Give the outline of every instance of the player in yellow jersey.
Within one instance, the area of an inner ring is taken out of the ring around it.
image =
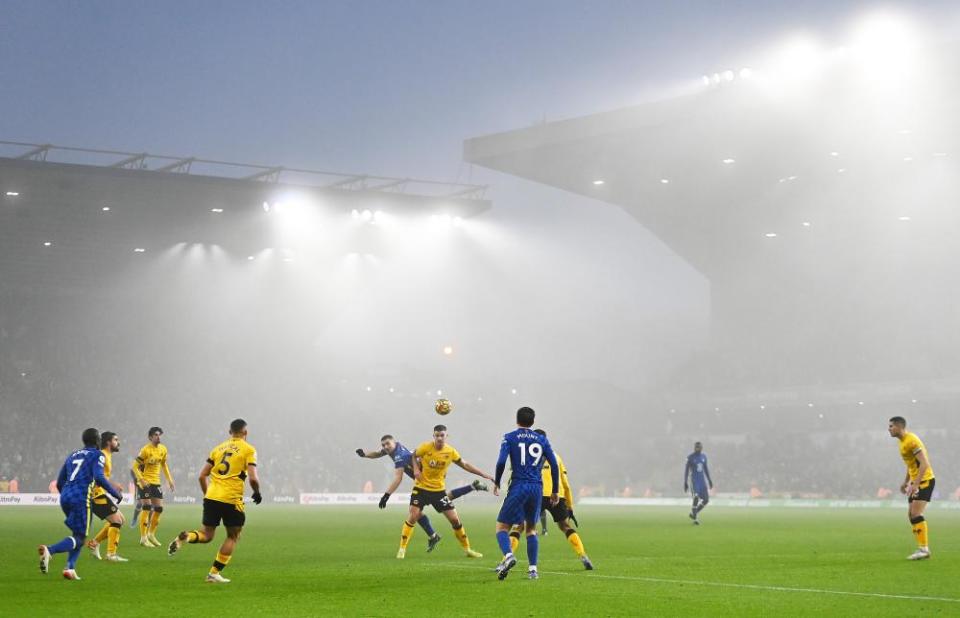
[[[105,522],[103,527],[94,538],[87,542],[87,546],[96,560],[101,560],[100,545],[104,540],[108,540],[106,560],[112,562],[127,562],[128,560],[117,554],[121,528],[124,522],[122,513],[103,488],[95,485],[91,507],[92,513]],[[101,434],[101,449],[104,459],[104,476],[110,480],[112,469],[112,454],[119,451],[120,441],[116,433],[107,431]],[[113,484],[121,493],[124,489],[118,484]]]
[[[155,538],[163,508],[163,495],[160,476],[161,469],[166,477],[170,492],[176,488],[167,463],[168,454],[166,445],[161,444],[162,428],[154,426],[148,430],[148,443],[141,449],[132,466],[137,486],[137,496],[142,508],[139,525],[140,531],[140,545],[147,547],[158,547],[162,544]]]
[[[477,468],[463,460],[455,448],[446,443],[447,429],[444,425],[435,425],[433,433],[433,439],[418,446],[412,459],[415,482],[411,493],[408,517],[403,523],[400,547],[397,554],[397,559],[404,559],[407,547],[423,509],[429,505],[447,518],[467,557],[481,558],[482,554],[471,549],[468,538],[455,508],[445,489],[445,478],[450,465],[455,464],[465,470],[493,482],[493,477],[484,473]]]
[[[907,558],[913,560],[928,559],[931,555],[928,543],[928,525],[923,514],[932,497],[935,484],[934,474],[925,445],[916,434],[906,430],[906,420],[900,416],[895,416],[889,419],[888,430],[891,436],[898,439],[900,454],[907,468],[906,476],[899,490],[908,496],[909,519],[919,548]]]
[[[199,475],[199,482],[204,494],[202,522],[202,530],[183,531],[168,545],[168,554],[172,556],[180,549],[183,543],[208,543],[213,540],[217,528],[222,522],[226,528],[227,537],[220,546],[215,560],[206,577],[208,583],[230,583],[220,573],[229,563],[245,523],[244,500],[244,481],[249,478],[254,504],[260,504],[262,500],[257,472],[257,456],[255,448],[247,442],[247,423],[239,418],[230,423],[230,438],[213,449]]]
[[[550,505],[550,498],[553,492],[552,481],[549,462],[545,460],[541,469],[543,486],[543,493],[542,506],[545,512],[549,512],[560,530],[565,534],[568,541],[586,570],[593,570],[593,565],[586,553],[578,532],[569,522],[573,514],[573,492],[570,486],[567,474],[567,470],[560,455],[554,449],[554,453],[558,465],[561,489],[558,493],[559,499],[556,505]],[[525,528],[524,523],[511,528],[510,537],[511,550],[515,551],[519,544],[520,537]],[[546,431],[537,428],[534,432],[546,437]]]

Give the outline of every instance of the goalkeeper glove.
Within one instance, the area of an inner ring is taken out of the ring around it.
[[[363,449],[358,448],[358,449],[355,450],[356,454],[361,457],[365,457],[365,453]]]
[[[255,504],[259,505],[262,501],[262,496],[259,491],[255,491],[252,496],[252,499]]]
[[[380,509],[384,509],[386,506],[389,499],[391,495],[390,493],[384,493],[379,502],[378,505]]]

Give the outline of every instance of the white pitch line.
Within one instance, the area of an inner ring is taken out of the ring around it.
[[[725,582],[716,582],[697,580],[687,580],[634,576],[598,574],[582,574],[583,577],[674,584],[714,587],[721,587],[767,591],[825,594],[919,601],[931,601],[953,603],[960,603],[960,598],[891,594],[794,587],[760,585],[756,584],[744,584]],[[455,568],[494,570],[483,567],[469,566],[457,563],[444,563]],[[576,574],[568,572],[539,571],[544,574],[570,576]]]

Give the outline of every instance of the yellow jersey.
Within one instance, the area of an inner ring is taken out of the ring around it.
[[[160,475],[161,467],[169,482],[171,475],[167,463],[167,447],[162,443],[155,446],[151,443],[147,443],[140,451],[134,462],[133,470],[138,479],[141,479],[148,484],[157,485],[161,483]]]
[[[429,441],[418,446],[413,455],[418,458],[421,470],[421,479],[415,482],[414,487],[429,491],[445,491],[445,479],[448,468],[453,463],[461,461],[461,457],[457,450],[448,444],[441,449],[436,449],[433,441]]]
[[[911,481],[915,481],[919,470],[919,462],[916,456],[922,451],[927,459],[928,467],[920,481],[924,482],[934,478],[934,473],[925,446],[916,434],[907,431],[900,440],[899,448],[901,456],[907,468],[909,476]]]
[[[243,510],[243,504],[244,482],[247,477],[247,470],[249,466],[256,466],[257,461],[256,449],[242,438],[233,437],[215,447],[210,453],[206,462],[212,466],[210,474],[210,481],[205,494],[205,498],[236,505],[239,510]]]
[[[111,479],[112,463],[112,453],[109,447],[101,450],[104,457],[104,475],[107,479]],[[98,499],[106,495],[106,491],[98,485],[94,483],[94,489],[93,498]]]
[[[559,498],[565,499],[567,506],[572,508],[573,504],[572,492],[567,476],[567,471],[560,455],[554,451],[558,466],[559,472],[559,477],[561,488],[558,492]],[[553,488],[550,463],[544,458],[542,470],[543,496],[547,497],[551,496]]]

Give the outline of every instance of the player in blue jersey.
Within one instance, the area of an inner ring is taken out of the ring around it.
[[[52,545],[40,545],[38,551],[40,558],[40,571],[45,575],[48,571],[51,554],[68,553],[67,563],[62,575],[65,579],[76,580],[80,579],[75,570],[76,563],[80,555],[89,526],[92,488],[95,484],[101,487],[119,503],[122,499],[122,487],[112,485],[105,476],[104,469],[105,457],[99,449],[100,435],[96,428],[88,428],[82,433],[83,448],[74,452],[67,457],[58,475],[57,488],[60,493],[60,506],[66,517],[64,524],[71,530],[71,535]]]
[[[388,433],[381,438],[381,449],[369,452],[359,448],[355,451],[357,455],[364,458],[375,459],[388,456],[393,460],[395,471],[393,479],[378,503],[379,508],[384,509],[391,496],[401,484],[404,474],[414,480],[413,453]],[[426,514],[422,513],[418,523],[428,536],[427,552],[431,552],[441,540],[440,536],[435,530]],[[487,486],[478,479],[469,485],[452,489],[446,492],[450,500],[454,500],[473,491],[487,491]]]
[[[684,493],[692,488],[693,501],[692,509],[689,515],[695,525],[700,525],[699,515],[709,502],[709,489],[713,489],[713,484],[708,468],[706,455],[702,451],[702,442],[695,442],[694,451],[687,458],[684,475]]]
[[[559,466],[552,448],[546,436],[532,431],[536,412],[530,407],[521,407],[516,414],[517,429],[504,435],[496,467],[494,494],[498,493],[507,460],[511,463],[511,476],[510,485],[497,519],[496,534],[498,544],[504,556],[497,568],[498,579],[504,580],[517,562],[511,548],[509,533],[511,526],[524,524],[527,542],[527,553],[529,565],[528,575],[529,579],[538,579],[537,563],[539,550],[536,524],[540,517],[543,486],[541,469],[545,461],[550,463],[552,490],[549,500],[551,506],[557,505],[559,500],[558,491],[560,485]]]

